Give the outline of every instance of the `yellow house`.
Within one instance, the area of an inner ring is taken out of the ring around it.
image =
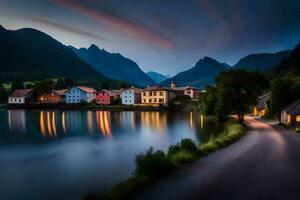
[[[271,97],[271,93],[270,92],[266,94],[259,97],[257,101],[257,104],[254,106],[253,106],[252,110],[252,114],[255,116],[264,116],[266,114],[267,108],[267,102],[270,98]]]
[[[141,103],[144,105],[167,105],[169,100],[173,99],[175,96],[175,92],[165,87],[158,86],[154,86],[152,87],[148,87],[142,90],[141,95]]]

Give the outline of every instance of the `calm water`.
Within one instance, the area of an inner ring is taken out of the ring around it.
[[[10,200],[45,199],[80,199],[89,192],[99,192],[127,178],[134,171],[134,157],[137,153],[142,152],[151,147],[167,150],[170,144],[176,143],[183,138],[191,138],[198,142],[205,137],[201,132],[203,124],[200,116],[196,113],[189,113],[135,112],[82,111],[52,111],[0,110],[0,195],[0,199]]]

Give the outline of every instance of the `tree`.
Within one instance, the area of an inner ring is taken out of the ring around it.
[[[8,93],[5,89],[3,85],[4,84],[0,84],[0,102],[6,102],[8,97]]]
[[[13,91],[19,89],[24,89],[24,87],[23,80],[19,77],[17,77],[15,81],[12,83],[11,90]]]
[[[63,79],[59,79],[56,81],[55,88],[59,90],[62,89],[66,89],[67,88],[64,80]]]
[[[205,89],[205,93],[201,94],[198,101],[198,108],[202,114],[209,115],[214,115],[216,114],[215,110],[217,98],[216,93],[216,88],[212,86],[206,86]]]
[[[240,123],[243,124],[244,122],[244,116],[247,112],[251,106],[255,105],[258,97],[267,85],[268,82],[264,76],[258,72],[251,72],[241,69],[237,69],[231,70],[225,72],[221,72],[215,79],[216,83],[216,92],[217,96],[216,109],[216,113],[220,120],[229,114],[236,114]]]
[[[292,80],[286,79],[278,78],[274,80],[273,80],[271,84],[271,97],[270,110],[271,114],[276,115],[279,117],[279,121],[281,121],[280,118],[281,115],[280,114],[282,108],[293,101],[294,99],[293,91],[291,85],[292,87],[293,83]]]
[[[65,87],[68,88],[75,86],[76,84],[73,79],[69,78],[65,78],[64,80],[65,84]]]
[[[103,82],[101,85],[101,88],[104,89],[109,89],[110,88],[108,83],[107,82]]]
[[[42,80],[42,81],[35,83],[33,90],[33,95],[36,100],[39,96],[40,96],[44,94],[46,94],[50,92],[51,92],[52,89],[54,89],[54,82],[51,80]]]

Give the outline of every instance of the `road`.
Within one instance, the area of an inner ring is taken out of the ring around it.
[[[170,200],[203,199],[207,200],[218,199],[236,199],[240,200],[251,199],[285,199],[283,200],[300,199],[300,136],[292,132],[277,125],[266,122],[250,117],[245,117],[249,130],[245,136],[233,144],[223,149],[211,154],[188,166],[181,169],[172,175],[156,182],[150,187],[136,195],[135,199],[148,200]]]

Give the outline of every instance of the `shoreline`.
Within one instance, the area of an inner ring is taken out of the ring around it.
[[[0,105],[0,109],[13,110],[17,110],[21,109],[28,110],[40,110],[44,109],[49,110],[94,110],[113,111],[166,111],[169,109],[165,106],[142,106],[136,105],[132,106],[118,105],[61,105],[41,104],[35,105],[31,104],[33,105]]]

